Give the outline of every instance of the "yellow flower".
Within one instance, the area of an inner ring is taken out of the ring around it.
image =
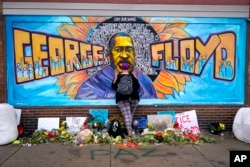
[[[65,130],[67,127],[67,122],[66,121],[62,121],[60,125],[59,131],[60,130]]]
[[[164,132],[163,135],[163,137],[167,137],[169,135],[168,132]]]
[[[114,143],[121,143],[122,141],[122,137],[121,136],[117,136],[114,141],[116,142]]]
[[[221,130],[225,130],[225,124],[221,123],[219,123],[219,126]]]
[[[66,121],[62,121],[61,124],[61,126],[65,126],[67,122]]]
[[[148,123],[147,126],[149,130],[154,130],[154,127],[152,123]]]
[[[66,130],[62,130],[61,133],[61,135],[64,135],[68,132]]]

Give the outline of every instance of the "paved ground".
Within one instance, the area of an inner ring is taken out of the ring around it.
[[[42,144],[30,147],[10,144],[4,146],[0,146],[0,167],[59,167],[123,167],[127,166],[134,167],[198,167],[230,167],[229,154],[231,150],[245,150],[250,151],[250,144],[245,143],[234,138],[234,136],[230,133],[226,133],[223,137],[219,136],[211,136],[216,139],[217,143],[204,143],[196,145],[188,144],[177,146],[172,146],[164,144],[160,145],[143,146],[138,148],[120,148],[115,145],[93,145],[85,145],[81,147],[71,145],[53,144]]]

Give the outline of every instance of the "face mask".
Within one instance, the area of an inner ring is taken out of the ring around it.
[[[128,70],[130,65],[128,64],[130,63],[125,62],[121,64],[121,69],[126,70]]]

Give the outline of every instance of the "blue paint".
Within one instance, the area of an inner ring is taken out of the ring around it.
[[[245,96],[245,92],[246,56],[246,39],[247,33],[246,28],[247,22],[245,18],[184,18],[152,17],[151,21],[161,19],[161,20],[172,21],[178,19],[187,23],[185,30],[192,37],[199,37],[201,40],[206,41],[210,34],[218,33],[228,31],[234,32],[236,36],[236,48],[235,71],[232,71],[231,62],[226,62],[225,66],[220,66],[220,76],[230,79],[235,72],[235,77],[230,81],[217,80],[213,78],[214,73],[213,68],[214,63],[212,58],[205,66],[203,61],[199,62],[199,68],[205,67],[204,68],[201,76],[191,76],[191,81],[184,84],[184,92],[177,92],[173,95],[165,95],[166,99],[152,99],[142,98],[140,102],[141,105],[166,105],[170,104],[181,105],[183,104],[188,105],[201,104],[210,105],[218,104],[222,105],[231,104],[240,105],[244,104]],[[40,32],[45,34],[58,36],[57,27],[64,23],[72,24],[72,20],[67,16],[5,16],[6,42],[6,60],[8,103],[9,103],[15,106],[83,106],[94,105],[98,106],[103,105],[116,105],[113,99],[89,99],[73,100],[69,98],[66,93],[59,93],[59,87],[55,85],[57,78],[55,77],[51,77],[45,78],[28,83],[18,84],[15,83],[15,76],[28,75],[19,70],[23,67],[17,63],[16,74],[14,68],[15,66],[14,61],[13,50],[14,46],[13,41],[13,28],[19,28],[35,32]],[[31,48],[26,44],[25,50],[26,56],[32,56]],[[34,70],[44,76],[45,72],[36,64]],[[171,64],[170,62],[166,62],[165,66],[169,66],[172,69],[176,69],[176,64]],[[52,68],[57,68],[59,62],[54,62]],[[183,66],[185,72],[189,72],[193,70]],[[223,58],[227,58],[227,53],[223,51]],[[47,50],[46,46],[41,46],[42,50]],[[45,65],[49,65],[49,61],[44,61]],[[157,62],[153,62],[153,65],[161,65]],[[89,33],[95,33],[92,28]]]

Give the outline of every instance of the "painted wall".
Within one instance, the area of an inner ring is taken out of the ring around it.
[[[197,4],[206,5],[247,5],[249,4],[249,0],[215,0],[217,1],[213,0],[118,0],[120,1],[114,0],[38,0],[35,2],[54,2],[73,3],[104,3],[123,4],[185,4],[189,5],[192,4],[199,5]],[[3,0],[3,2],[34,2],[34,0]]]
[[[129,32],[134,39],[136,50],[136,64],[137,76],[141,84],[141,104],[147,105],[168,104],[186,105],[203,104],[244,104],[245,99],[246,43],[246,19],[236,18],[186,18],[154,17],[125,17],[57,16],[6,16],[6,53],[8,97],[8,103],[17,106],[55,106],[108,105],[115,105],[114,97],[115,93],[111,87],[114,72],[109,64],[110,60],[106,55],[108,38],[114,33],[121,31]]]

